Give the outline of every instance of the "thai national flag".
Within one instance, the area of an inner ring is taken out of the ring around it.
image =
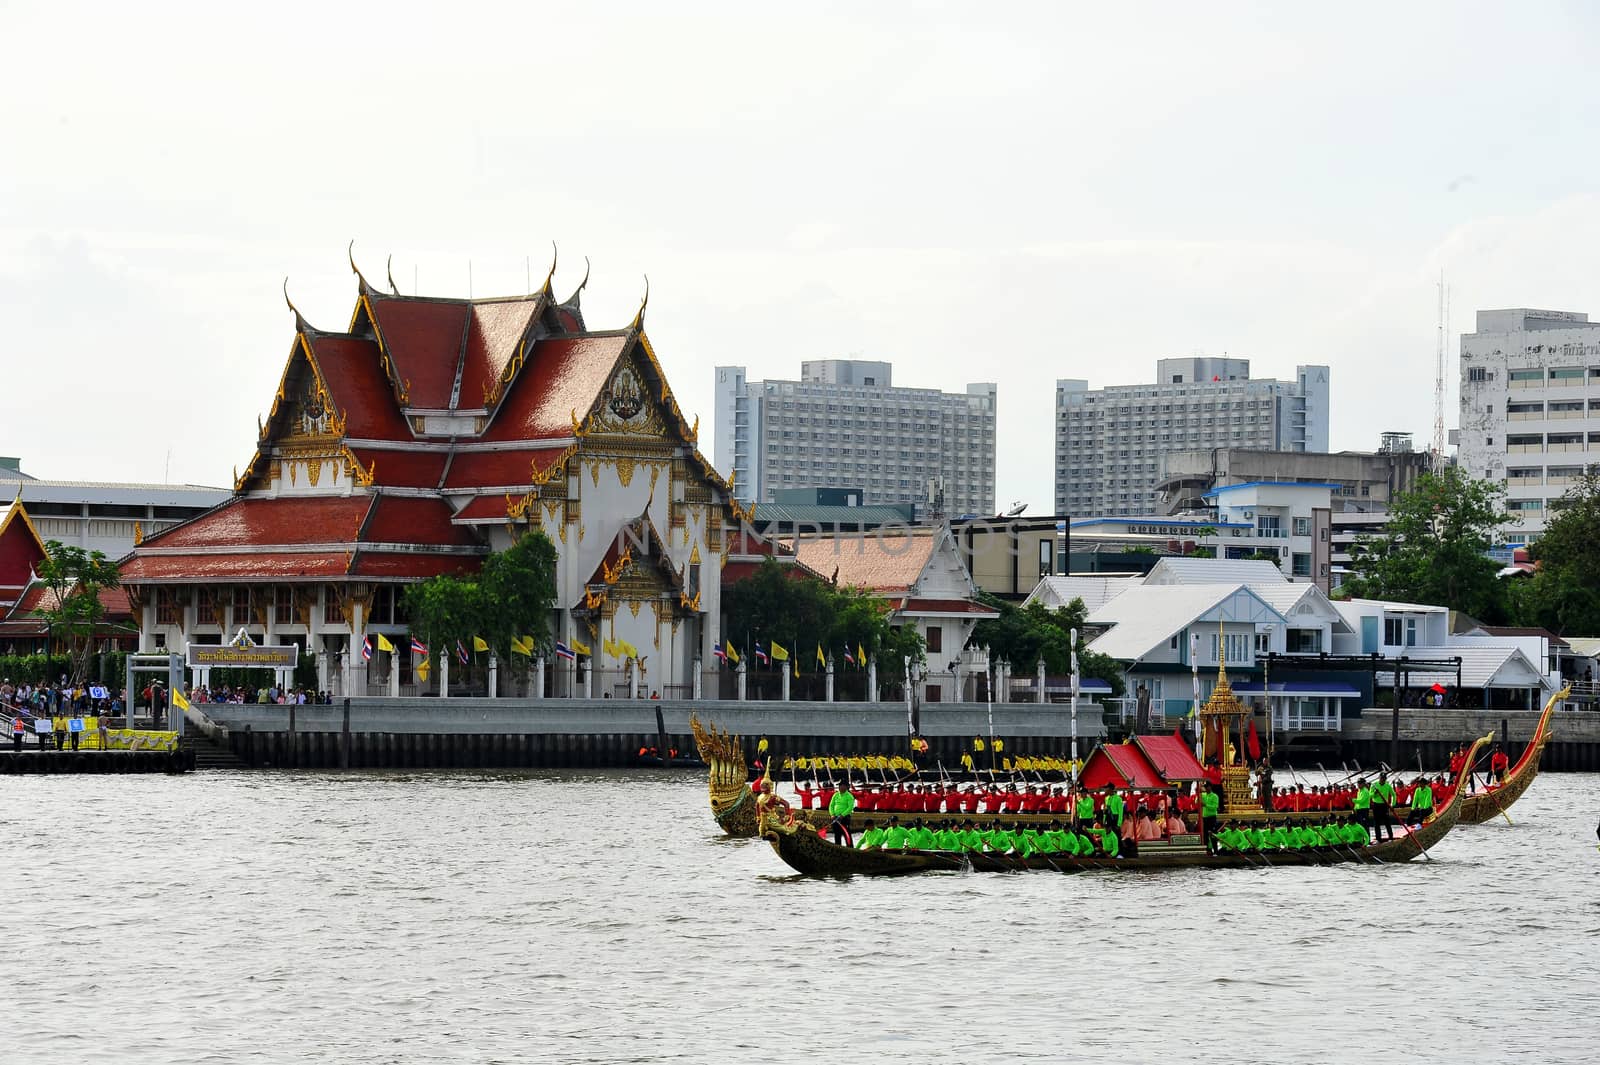
[[[557,658],[571,661],[575,661],[576,655],[572,648],[562,642],[557,641],[555,645],[555,654]]]
[[[713,654],[720,661],[726,665],[727,657],[726,652],[722,644],[720,643],[714,645]]]
[[[428,655],[428,647],[418,637],[413,636],[410,643],[411,649],[414,655],[425,657]]]
[[[373,654],[373,645],[371,636],[369,635],[364,638],[361,650],[363,660],[370,661]]]
[[[844,661],[849,665],[856,665],[856,660],[847,646],[844,650]]]
[[[758,661],[764,664],[770,664],[770,659],[768,655],[759,640],[754,647],[754,654]]]
[[[456,646],[456,652],[458,660],[462,665],[468,664],[470,660],[470,656],[462,641],[458,640]]]

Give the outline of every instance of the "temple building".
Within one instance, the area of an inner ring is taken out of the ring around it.
[[[696,661],[709,662],[718,637],[721,564],[772,549],[739,533],[749,515],[697,447],[698,421],[686,422],[643,329],[644,306],[623,330],[589,330],[577,292],[557,301],[549,280],[531,295],[497,299],[430,298],[380,291],[357,272],[358,296],[345,331],[316,330],[292,306],[294,331],[282,377],[260,429],[256,453],[237,475],[232,498],[197,518],[143,539],[121,563],[145,651],[227,641],[241,628],[262,644],[296,643],[316,665],[318,688],[353,695],[417,691],[402,591],[408,584],[439,574],[473,574],[486,556],[531,529],[542,529],[557,547],[558,610],[552,618],[528,620],[589,657],[530,665],[501,663],[500,691],[609,694],[625,677],[632,688],[689,696]],[[381,635],[396,649],[363,655],[364,640]],[[437,665],[424,688],[441,684]]]

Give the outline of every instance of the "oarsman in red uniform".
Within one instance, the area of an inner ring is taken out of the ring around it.
[[[1457,748],[1451,752],[1449,760],[1449,767],[1450,777],[1453,781],[1460,774],[1465,765],[1466,757],[1465,753],[1461,748]]]
[[[1493,748],[1489,762],[1489,772],[1494,781],[1496,786],[1503,785],[1509,768],[1509,757],[1497,742]]]
[[[811,810],[814,797],[816,793],[811,786],[814,782],[808,780],[804,785],[796,784],[796,794],[800,801],[803,810]]]

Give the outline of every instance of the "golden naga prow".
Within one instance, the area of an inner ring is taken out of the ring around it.
[[[1571,693],[1571,682],[1553,694],[1545,705],[1528,744],[1515,764],[1509,771],[1502,785],[1480,792],[1473,792],[1463,796],[1463,806],[1459,823],[1466,825],[1482,824],[1497,817],[1510,821],[1507,810],[1528,788],[1537,775],[1542,754],[1553,734],[1551,719],[1555,707]],[[1473,762],[1470,758],[1466,763],[1467,780],[1462,783],[1469,783]]]
[[[753,838],[758,835],[755,796],[748,782],[749,772],[740,739],[712,726],[704,726],[691,714],[690,725],[700,757],[708,766],[708,787],[711,809],[717,823],[729,837]]]

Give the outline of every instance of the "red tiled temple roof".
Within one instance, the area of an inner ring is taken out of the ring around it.
[[[329,496],[264,498],[238,497],[189,522],[175,526],[144,541],[144,548],[211,548],[233,546],[286,545],[354,542],[374,496]]]
[[[533,470],[536,465],[543,475],[567,453],[565,448],[529,448],[516,450],[459,452],[453,457],[445,482],[445,489],[527,486],[534,484]]]
[[[121,565],[122,578],[125,583],[159,580],[204,583],[219,581],[271,581],[308,578],[334,578],[345,574],[351,557],[344,551],[313,551],[308,552],[148,555],[138,555]]]
[[[452,509],[443,499],[381,495],[362,532],[362,542],[421,544],[445,546],[474,546],[476,542],[467,531],[451,523]]]
[[[350,572],[352,576],[371,578],[410,579],[424,579],[446,573],[470,574],[476,572],[482,565],[482,556],[465,555],[371,552],[363,551],[356,558]]]
[[[507,520],[506,500],[505,495],[490,494],[471,498],[451,519],[458,523],[474,523],[488,521],[500,522]]]
[[[393,364],[400,384],[409,388],[410,407],[448,410],[471,312],[471,304],[463,301],[416,300],[368,293],[368,303],[372,309],[379,337]],[[481,395],[469,398],[469,406],[481,406]]]
[[[963,598],[940,599],[926,598],[907,598],[900,601],[899,609],[902,613],[925,614],[962,614],[980,618],[985,617],[998,617],[1000,612],[979,602]]]
[[[393,394],[381,368],[378,347],[373,341],[364,338],[313,333],[308,331],[305,335],[330,396],[340,415],[346,418],[346,436],[356,439],[408,440],[413,437],[410,428],[396,405]]]
[[[433,489],[437,488],[445,468],[447,456],[443,451],[418,452],[375,448],[351,448],[352,452],[364,470],[374,470],[374,483],[381,486],[407,487]]]
[[[617,361],[631,340],[627,334],[609,334],[600,336],[545,339],[537,343],[481,439],[488,441],[546,440],[571,437],[573,410],[581,420],[593,406]]]
[[[464,409],[476,408],[484,404],[484,392],[498,381],[514,355],[542,301],[540,296],[520,300],[474,304],[467,338],[458,406]]]
[[[43,584],[35,583],[25,591],[13,609],[12,616],[17,617],[34,613],[42,609],[54,609],[57,605],[57,600],[52,590]],[[132,616],[131,604],[126,590],[120,587],[110,587],[98,589],[98,598],[107,618]]]

